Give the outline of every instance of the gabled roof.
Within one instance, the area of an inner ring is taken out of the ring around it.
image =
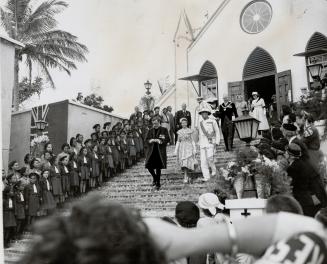
[[[193,47],[196,43],[203,35],[205,32],[211,25],[218,16],[228,4],[231,0],[223,0],[222,2],[213,14],[202,28],[200,31],[197,35],[193,42],[189,44],[188,50],[192,49]]]
[[[174,36],[173,40],[176,41],[177,35],[179,31],[182,22],[183,23],[184,23],[187,29],[190,34],[192,42],[195,39],[193,34],[193,30],[189,19],[186,13],[185,8],[181,13],[179,17],[179,19],[176,30]]]

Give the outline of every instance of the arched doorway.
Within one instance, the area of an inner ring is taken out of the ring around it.
[[[269,53],[260,47],[256,47],[249,56],[245,64],[243,71],[244,91],[244,95],[246,100],[251,97],[252,92],[257,91],[264,100],[267,106],[271,103],[271,98],[276,92],[276,74],[277,72],[275,63],[273,59]]]
[[[305,51],[306,55],[307,53],[306,60],[306,64],[307,66],[313,64],[320,64],[322,65],[322,69],[321,76],[323,76],[327,75],[327,37],[321,33],[319,32],[315,32],[311,37],[307,43]],[[308,71],[307,70],[308,83],[308,87],[312,87],[313,81]]]
[[[200,81],[200,92],[201,96],[205,99],[212,97],[218,98],[218,79],[217,72],[215,67],[209,60],[205,61],[200,70],[199,75],[200,76],[212,76],[209,78],[207,78]]]

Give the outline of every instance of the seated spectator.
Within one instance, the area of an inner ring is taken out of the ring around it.
[[[287,195],[275,195],[268,198],[265,210],[267,214],[268,213],[273,213],[286,212],[303,215],[303,211],[301,206],[297,200],[291,196]]]

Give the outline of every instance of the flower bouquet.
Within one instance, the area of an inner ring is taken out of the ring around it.
[[[42,154],[44,149],[44,145],[48,142],[49,142],[49,140],[48,136],[44,135],[40,135],[33,138],[31,142],[31,152],[32,156],[37,157],[41,157]]]

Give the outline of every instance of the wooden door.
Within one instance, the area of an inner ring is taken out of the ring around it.
[[[234,102],[234,103],[239,101],[240,100],[240,96],[243,96],[244,98],[244,85],[243,81],[239,81],[237,82],[229,82],[228,85],[228,96],[229,96],[231,101]]]
[[[279,73],[276,76],[276,94],[277,104],[278,114],[280,117],[281,109],[282,105],[289,105],[291,101],[292,103],[293,98],[292,91],[292,87],[291,70],[287,70]]]

